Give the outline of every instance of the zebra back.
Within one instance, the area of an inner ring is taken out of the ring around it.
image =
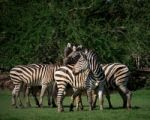
[[[73,67],[72,65],[68,65],[66,66],[61,66],[55,73],[54,77],[57,83],[58,87],[60,86],[64,87],[65,85],[69,84],[74,88],[81,88],[79,89],[85,88],[85,80],[86,80],[89,73],[90,72],[89,69],[88,69],[77,74],[74,74],[73,71]]]
[[[127,66],[123,64],[117,63],[111,63],[109,64],[101,64],[103,70],[105,74],[106,79],[108,83],[108,85],[109,87],[114,88],[117,86],[121,85],[125,85],[126,86],[129,79],[130,73],[130,72]]]
[[[46,84],[52,81],[53,79],[54,81],[54,72],[60,67],[59,65],[45,64],[32,64],[28,65],[19,65],[15,67],[10,70],[10,77],[13,82],[14,86],[15,85],[19,84],[23,82],[29,85],[33,86],[37,86],[42,84]]]

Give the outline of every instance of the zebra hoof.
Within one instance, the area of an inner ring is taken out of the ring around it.
[[[126,104],[125,104],[121,107],[126,108],[127,108]]]
[[[40,105],[37,105],[38,108],[40,108]]]
[[[51,108],[51,105],[48,105],[49,108]]]
[[[73,109],[69,109],[70,112],[75,110],[73,110]]]
[[[48,104],[49,108],[51,105],[51,103],[49,101]]]
[[[18,106],[14,106],[15,109],[18,109]]]
[[[96,107],[96,105],[93,105],[93,109],[97,108]]]
[[[43,105],[41,104],[38,106],[41,108],[43,108]]]
[[[68,111],[73,111],[73,109],[74,105],[72,103],[70,106],[70,110]]]
[[[89,111],[92,111],[94,109],[91,107],[90,106]]]
[[[100,110],[103,110],[103,107],[100,107]]]
[[[83,107],[81,107],[80,110],[81,112],[83,109]]]
[[[36,105],[39,106],[39,102],[40,101],[36,100]]]
[[[113,106],[109,106],[109,109],[113,109]]]
[[[39,102],[36,102],[37,107],[41,107],[40,106]]]
[[[23,105],[19,105],[19,108],[23,109],[25,107]]]
[[[83,109],[83,107],[78,107],[80,108],[76,108],[76,111],[82,111]]]
[[[13,103],[13,104],[10,105],[13,106],[13,107],[17,105]]]
[[[126,108],[128,109],[126,110],[131,110],[131,106],[130,106]]]
[[[52,104],[52,107],[55,108],[58,106],[56,104]]]
[[[57,112],[63,112],[65,110],[62,108],[57,110],[59,111]]]
[[[21,102],[19,105],[20,108],[24,108],[24,106]]]

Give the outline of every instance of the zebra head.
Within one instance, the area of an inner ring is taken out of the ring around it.
[[[65,57],[63,63],[64,65],[67,65],[67,64],[75,64],[77,61],[79,59],[80,55],[78,51],[80,51],[82,49],[82,45],[78,45],[78,46],[77,45],[72,45],[72,46],[70,46],[71,44],[69,44],[67,46],[69,52],[69,54],[66,55],[65,51],[66,52],[66,50],[64,51],[65,56],[64,56]],[[65,48],[66,49],[66,48]],[[70,50],[69,50],[70,49]]]
[[[86,55],[82,52],[78,52],[80,55],[80,57],[76,63],[73,68],[73,72],[74,74],[78,74],[79,72],[87,70],[89,67],[88,61]]]

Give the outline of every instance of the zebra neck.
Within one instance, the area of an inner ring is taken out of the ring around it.
[[[68,68],[72,70],[73,69],[73,65],[67,65]]]

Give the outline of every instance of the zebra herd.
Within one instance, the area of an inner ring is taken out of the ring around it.
[[[123,100],[123,107],[129,109],[131,108],[131,91],[127,87],[127,83],[129,79],[130,72],[127,66],[123,64],[117,63],[105,64],[101,64],[96,53],[92,50],[84,48],[80,45],[76,46],[68,43],[64,51],[64,58],[63,65],[47,64],[40,64],[20,65],[16,66],[10,70],[10,78],[15,86],[12,92],[12,105],[16,107],[20,106],[22,107],[23,105],[20,97],[20,93],[22,89],[22,86],[26,85],[26,91],[25,89],[27,106],[31,106],[29,96],[31,92],[35,98],[36,102],[39,107],[42,107],[44,93],[47,89],[48,95],[48,105],[52,104],[51,103],[50,97],[52,97],[53,105],[55,106],[54,101],[57,101],[57,106],[58,112],[64,111],[63,104],[63,99],[68,85],[72,86],[73,92],[70,107],[70,111],[74,110],[73,109],[74,103],[75,98],[77,102],[76,106],[78,110],[83,108],[81,96],[83,90],[86,90],[89,106],[89,110],[93,110],[96,105],[97,97],[99,98],[99,107],[101,111],[103,109],[104,97],[103,97],[105,92],[109,105],[109,107],[112,108],[112,105],[110,99],[110,92],[115,89],[117,89]],[[41,86],[40,97],[39,103],[36,97],[36,91],[32,93],[33,88]],[[56,96],[53,94],[57,94]]]

